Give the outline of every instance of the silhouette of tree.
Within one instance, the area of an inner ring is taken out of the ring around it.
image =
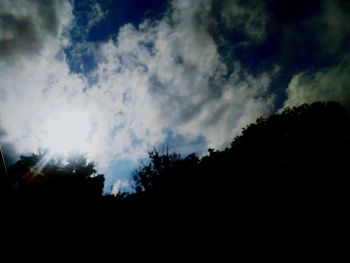
[[[166,152],[163,154],[155,150],[149,153],[150,160],[148,164],[145,164],[135,171],[133,177],[135,184],[136,193],[129,196],[128,199],[137,204],[141,204],[149,210],[157,210],[161,209],[163,212],[172,210],[185,209],[186,207],[186,202],[191,202],[190,198],[191,192],[196,192],[194,183],[196,174],[194,171],[200,160],[193,154],[183,158],[179,154]]]
[[[96,199],[102,196],[104,179],[102,175],[97,175],[93,163],[88,163],[85,157],[81,155],[74,155],[68,156],[65,160],[61,157],[51,157],[47,152],[37,154],[33,154],[30,156],[21,156],[19,161],[12,165],[9,170],[9,175],[19,194],[25,196],[25,198],[35,198],[47,200],[47,199],[60,201],[67,200],[71,201],[73,200]]]
[[[151,189],[157,187],[158,181],[163,179],[165,173],[174,166],[176,162],[177,162],[181,159],[179,155],[174,153],[171,154],[167,152],[165,154],[161,154],[156,150],[149,152],[149,157],[150,161],[147,165],[143,165],[139,170],[135,172],[133,178],[136,184],[136,192],[146,191]]]
[[[231,146],[222,151],[209,149],[209,155],[199,160],[195,157],[181,158],[177,155],[161,154],[154,152],[150,152],[150,163],[142,167],[134,176],[137,188],[133,198],[139,197],[143,202],[150,203],[161,210],[170,207],[180,209],[184,211],[195,211],[201,214],[221,215],[221,218],[233,218],[229,215],[232,211],[246,223],[254,221],[259,217],[265,217],[271,219],[272,215],[284,218],[293,211],[295,216],[304,213],[305,217],[315,214],[320,215],[321,211],[337,210],[346,201],[346,172],[348,167],[349,159],[347,152],[350,146],[350,120],[348,111],[336,102],[319,103],[286,109],[282,113],[273,115],[268,118],[261,118],[243,130],[242,134],[236,137]]]
[[[31,211],[16,217],[21,218],[33,215],[31,203],[41,203],[39,211],[62,204],[70,209],[60,209],[60,216],[51,217],[52,222],[79,215],[78,226],[91,217],[99,217],[99,225],[113,226],[118,222],[124,226],[136,227],[140,229],[156,229],[160,223],[168,227],[170,222],[196,229],[197,233],[227,233],[231,236],[238,235],[249,237],[250,235],[271,236],[272,230],[284,230],[283,235],[294,235],[302,230],[317,236],[320,229],[331,224],[335,227],[342,225],[342,220],[347,202],[347,184],[350,142],[350,119],[348,111],[335,102],[318,103],[288,109],[267,118],[261,118],[244,129],[241,135],[237,136],[228,148],[221,150],[208,149],[209,154],[200,159],[193,154],[186,157],[174,153],[154,151],[149,153],[149,162],[141,166],[133,175],[135,193],[120,193],[116,196],[110,195],[102,195],[104,176],[96,174],[93,163],[88,163],[83,156],[72,156],[66,160],[58,158],[49,158],[46,153],[24,156],[9,169],[9,178],[15,198],[15,210]],[[81,206],[86,208],[82,213]],[[205,229],[199,226],[205,224]]]

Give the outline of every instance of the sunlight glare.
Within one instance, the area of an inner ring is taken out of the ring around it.
[[[89,121],[88,114],[84,112],[80,111],[74,111],[70,112],[66,111],[62,111],[57,115],[52,117],[44,126],[46,137],[44,144],[51,152],[56,153],[62,153],[66,154],[72,151],[87,151],[89,146],[89,142],[88,141],[91,130],[91,124]]]

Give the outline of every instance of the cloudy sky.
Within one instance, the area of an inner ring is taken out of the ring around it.
[[[338,0],[309,1],[305,0],[249,0],[245,1],[233,0],[135,0],[123,1],[101,0],[71,1],[67,0],[0,0],[0,141],[8,161],[14,160],[21,154],[34,152],[46,148],[59,152],[78,150],[86,152],[89,159],[97,162],[98,170],[106,175],[106,191],[115,191],[127,184],[129,174],[151,149],[167,145],[170,149],[184,154],[194,152],[202,155],[209,147],[221,149],[229,144],[242,128],[260,116],[267,116],[285,107],[320,100],[338,100],[346,106],[350,106],[350,28],[348,24],[350,12],[350,1]]]

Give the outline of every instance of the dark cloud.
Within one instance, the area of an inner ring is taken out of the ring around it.
[[[322,9],[323,13],[320,19],[319,27],[316,29],[318,37],[319,44],[321,48],[320,53],[323,56],[331,56],[342,59],[345,53],[350,53],[350,28],[348,25],[350,14],[350,1],[336,1],[326,0],[323,2]]]
[[[0,41],[0,57],[7,59],[19,52],[24,53],[36,52],[41,47],[41,43],[39,37],[35,28],[30,20],[25,18],[17,18],[11,14],[0,15],[1,40]]]
[[[233,68],[235,63],[239,62],[251,74],[258,74],[262,71],[280,69],[271,82],[270,91],[277,95],[276,106],[284,104],[310,102],[317,100],[340,100],[344,105],[350,101],[346,86],[347,77],[349,73],[346,63],[350,53],[350,30],[347,22],[350,16],[350,1],[336,0],[310,1],[295,0],[279,1],[275,0],[263,1],[212,1],[208,0],[199,5],[197,13],[197,23],[207,28],[217,47],[220,54],[228,69]],[[297,88],[304,96],[296,96],[301,100],[297,102],[294,92],[297,76],[303,87]],[[340,80],[332,85],[332,88],[325,89],[325,78],[330,79],[334,77]],[[303,76],[303,82],[300,77],[301,72]],[[312,94],[307,95],[312,89]],[[287,98],[288,102],[284,103]],[[322,77],[322,81],[318,80]],[[293,79],[293,83],[289,83]]]
[[[10,143],[5,142],[4,139],[6,135],[6,131],[0,127],[0,146],[1,150],[2,150],[6,165],[8,166],[12,164],[19,159],[19,156],[17,151],[16,150],[14,145]]]
[[[19,155],[14,146],[14,145],[6,143],[5,143],[1,145],[1,148],[3,152],[5,162],[7,166],[8,166],[14,163],[19,159]]]
[[[349,1],[334,0],[314,1],[289,0],[285,1],[270,0],[266,1],[221,1],[210,0],[201,2],[195,15],[197,24],[207,28],[214,40],[222,57],[227,65],[231,65],[238,60],[253,73],[268,67],[273,68],[277,65],[287,69],[292,74],[309,68],[328,66],[341,60],[345,50],[349,50],[349,30],[346,22],[349,16]]]
[[[282,24],[285,38],[282,44],[283,48],[280,64],[285,67],[291,76],[291,81],[288,86],[287,93],[288,97],[284,104],[288,106],[298,105],[306,102],[309,103],[320,100],[324,101],[331,100],[335,100],[340,102],[346,106],[350,106],[350,92],[349,81],[350,69],[349,65],[350,45],[350,30],[347,25],[350,15],[350,2],[338,0],[324,0],[312,5],[308,5],[303,9],[305,14],[298,19],[296,14],[300,13],[297,8],[294,21],[294,27],[288,20],[286,24]]]
[[[58,35],[60,28],[60,21],[58,17],[60,16],[60,9],[63,4],[56,0],[46,0],[18,1],[4,0],[0,2],[0,60],[11,61],[18,55],[31,55],[40,52],[47,37],[51,35],[53,37]]]

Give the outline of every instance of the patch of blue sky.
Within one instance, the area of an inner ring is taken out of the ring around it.
[[[174,152],[179,154],[183,157],[193,153],[200,157],[207,153],[207,143],[204,137],[203,136],[191,137],[187,137],[183,135],[174,133],[175,132],[168,132],[165,141],[164,145],[161,147],[166,147],[170,152]]]
[[[136,25],[140,24],[143,20],[147,18],[152,19],[156,19],[162,16],[166,9],[168,0],[133,0],[123,1],[105,0],[101,0],[97,2],[100,4],[101,8],[108,11],[104,20],[94,26],[89,32],[87,38],[88,41],[104,41],[117,34],[120,27],[128,23]]]
[[[113,187],[116,182],[116,178],[122,182],[125,184],[123,185],[130,185],[131,175],[132,175],[134,171],[138,168],[139,164],[140,163],[135,163],[134,161],[126,159],[121,159],[119,160],[115,160],[108,166],[107,170],[103,171],[105,176],[105,183],[104,192],[107,193],[111,193],[113,189]],[[128,186],[131,188],[129,189],[120,189],[120,191],[132,191],[131,186]],[[127,188],[129,187],[124,187]]]
[[[87,74],[97,67],[97,63],[93,48],[94,43],[103,42],[117,36],[120,28],[126,24],[131,23],[136,26],[146,19],[156,19],[162,16],[166,9],[168,0],[152,0],[144,1],[136,0],[122,1],[100,0],[89,0],[85,1],[74,1],[74,23],[70,33],[72,45],[65,50],[67,59],[71,72]],[[93,7],[97,3],[104,15],[93,24],[90,24]],[[151,50],[151,46],[147,47]]]

